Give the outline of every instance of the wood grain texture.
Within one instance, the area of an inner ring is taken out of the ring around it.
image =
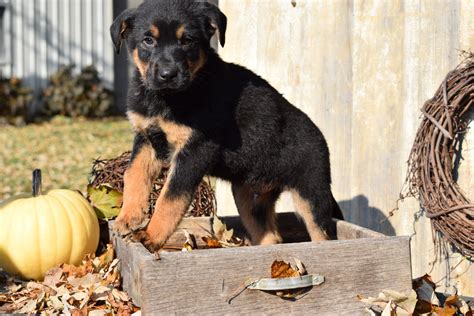
[[[144,315],[155,314],[255,314],[308,314],[329,315],[340,314],[355,315],[364,313],[364,306],[355,299],[357,294],[374,296],[386,288],[403,292],[411,290],[411,270],[408,237],[365,238],[346,240],[281,244],[277,245],[204,250],[188,252],[163,252],[159,261],[139,244],[127,242],[117,236],[113,236],[113,241],[120,259],[124,287],[137,304],[141,305]],[[301,259],[310,274],[323,274],[326,279],[325,284],[313,288],[302,298],[296,301],[288,301],[264,292],[246,290],[229,304],[225,300],[238,289],[249,278],[270,277],[270,266],[274,260],[283,260],[290,261],[295,257]],[[345,231],[347,237],[368,237],[372,232],[354,225],[338,221],[338,231]],[[210,218],[184,219],[180,226],[192,231],[199,229],[207,229],[205,225],[210,225]],[[291,214],[282,214],[285,221],[291,223]],[[227,218],[223,220],[230,226],[237,226],[229,224],[236,218]]]

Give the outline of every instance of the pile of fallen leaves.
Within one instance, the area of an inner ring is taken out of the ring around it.
[[[114,259],[114,251],[110,244],[105,253],[98,257],[91,255],[87,256],[79,267],[67,264],[50,269],[42,282],[22,281],[5,274],[0,274],[0,313],[20,313],[80,315],[108,315],[112,314],[129,315],[140,310],[131,302],[127,293],[120,290],[120,277],[118,269],[118,259]]]
[[[386,316],[396,315],[400,316],[409,315],[438,315],[449,316],[458,315],[473,316],[473,302],[467,302],[456,294],[448,296],[442,304],[435,293],[436,286],[429,275],[424,276],[413,280],[413,289],[408,295],[390,290],[385,290],[379,293],[378,297],[371,297],[365,298],[360,295],[356,296],[360,301],[368,305],[367,310],[370,315],[379,315]]]

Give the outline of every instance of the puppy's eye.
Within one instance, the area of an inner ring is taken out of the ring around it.
[[[193,39],[191,37],[185,36],[180,39],[180,44],[183,46],[188,46],[192,44],[193,43]]]
[[[143,39],[144,46],[145,45],[151,47],[155,45],[155,39],[152,37],[148,36]]]

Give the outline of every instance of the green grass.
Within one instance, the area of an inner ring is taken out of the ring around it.
[[[131,148],[133,136],[128,122],[123,118],[100,120],[72,119],[61,117],[57,117],[49,122],[40,124],[33,124],[22,127],[0,126],[0,201],[22,192],[30,192],[32,170],[38,168],[42,170],[43,178],[43,192],[55,188],[79,189],[84,192],[86,187],[93,160],[98,157],[105,158],[112,158]]]

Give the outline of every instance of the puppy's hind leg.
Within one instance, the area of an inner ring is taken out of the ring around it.
[[[253,245],[273,244],[282,242],[282,239],[279,233],[276,221],[275,206],[276,201],[280,195],[280,191],[274,190],[262,193],[258,193],[258,191],[253,190],[251,186],[234,183],[232,185],[232,191],[237,208],[244,226],[249,234]]]
[[[332,216],[335,211],[335,208],[340,209],[334,199],[330,190],[316,190],[309,194],[301,190],[293,189],[291,191],[296,209],[297,213],[303,218],[312,241],[318,241],[332,239],[337,239],[337,235],[335,223],[332,220]]]

